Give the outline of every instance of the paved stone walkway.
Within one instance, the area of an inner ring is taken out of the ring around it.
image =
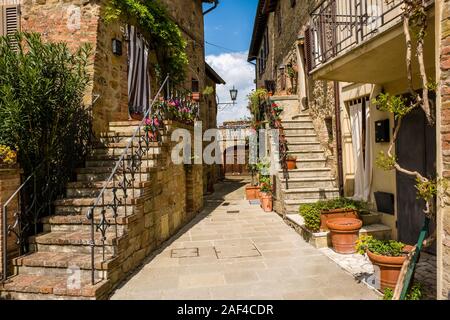
[[[244,200],[244,183],[234,182],[226,182],[217,186],[217,192],[207,199],[205,211],[160,250],[127,282],[113,294],[112,299],[172,299],[176,300],[189,299],[272,299],[276,300],[287,299],[291,300],[302,299],[376,299],[380,297],[363,284],[359,284],[349,275],[323,254],[308,244],[275,213],[264,213],[259,206],[253,206]]]

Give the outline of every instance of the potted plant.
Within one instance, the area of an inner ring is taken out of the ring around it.
[[[192,92],[191,97],[192,100],[196,102],[199,102],[201,99],[201,93],[199,92]]]
[[[330,231],[330,235],[333,247],[336,252],[342,254],[352,254],[356,252],[356,248],[355,246],[359,236],[359,232],[363,224],[362,220],[350,218],[334,218],[336,219],[331,219],[326,222],[327,226]]]
[[[412,249],[412,247],[400,242],[392,240],[378,240],[371,236],[362,236],[357,240],[356,249],[360,254],[366,254],[374,265],[378,266],[380,270],[380,286],[382,291],[386,289],[395,289],[402,267]]]
[[[367,204],[364,202],[354,200],[346,198],[339,198],[325,201],[319,201],[315,203],[301,205],[299,211],[301,216],[304,218],[306,227],[313,232],[328,231],[327,221],[331,219],[342,218],[360,219],[360,212],[367,210]]]
[[[270,177],[265,177],[263,182],[261,183],[260,188],[261,205],[262,209],[266,212],[271,212],[273,211],[273,207],[272,188],[270,182]]]
[[[289,170],[295,170],[297,166],[296,164],[297,162],[297,157],[290,155],[289,154],[286,158],[287,168]]]
[[[258,183],[256,179],[255,180],[256,165],[249,164],[248,166],[250,173],[251,171],[252,178],[251,183],[246,186],[246,199],[249,200],[254,200],[258,199],[258,193],[260,189],[258,185]]]
[[[323,230],[329,230],[327,226],[327,221],[331,219],[339,218],[343,218],[360,219],[359,211],[366,210],[367,204],[363,202],[350,199],[346,198],[339,198],[326,201],[322,201],[318,203],[321,213],[320,212],[321,228]]]
[[[17,163],[17,151],[14,150],[8,146],[4,145],[0,145],[0,166],[11,166]]]

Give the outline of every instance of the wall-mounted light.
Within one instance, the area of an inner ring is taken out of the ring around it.
[[[112,50],[113,54],[117,56],[121,56],[122,54],[122,43],[121,41],[117,39],[113,39],[112,42]]]

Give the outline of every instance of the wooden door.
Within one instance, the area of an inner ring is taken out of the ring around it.
[[[424,112],[420,109],[417,109],[404,118],[396,147],[396,153],[398,157],[399,164],[403,167],[409,170],[416,170],[427,177],[436,178],[436,126],[428,126]],[[425,203],[422,199],[417,199],[417,192],[415,188],[415,179],[402,173],[397,173],[397,224],[399,241],[412,245],[417,243],[418,238],[420,231],[423,226],[425,217],[423,213],[425,207]],[[435,246],[426,250],[432,253],[435,253]],[[430,233],[435,229],[435,225],[430,226]]]

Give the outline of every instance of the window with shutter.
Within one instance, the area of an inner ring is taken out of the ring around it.
[[[9,36],[13,35],[20,30],[20,10],[19,5],[0,5],[1,10],[1,14],[0,18],[1,22],[1,35],[5,36]]]
[[[311,35],[311,30],[312,29],[308,28],[305,31],[305,37],[304,54],[305,60],[306,72],[309,73],[313,68],[313,47]]]

